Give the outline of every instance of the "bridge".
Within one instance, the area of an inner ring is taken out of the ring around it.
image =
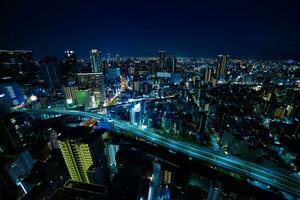
[[[130,133],[135,136],[142,138],[153,143],[169,149],[174,153],[178,152],[188,156],[192,159],[195,159],[206,162],[211,165],[226,169],[230,172],[236,173],[251,180],[257,181],[260,183],[266,184],[268,189],[274,189],[283,192],[283,194],[289,194],[295,197],[300,197],[300,179],[281,170],[276,170],[259,165],[230,155],[225,155],[207,148],[197,146],[184,142],[176,141],[176,140],[159,135],[148,129],[139,128],[125,121],[117,119],[112,119],[107,116],[92,112],[69,110],[41,109],[40,110],[36,109],[28,110],[24,109],[20,111],[35,115],[47,114],[52,115],[72,115],[93,118],[100,120],[107,120],[114,124],[115,127]]]

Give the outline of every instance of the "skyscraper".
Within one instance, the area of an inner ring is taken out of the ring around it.
[[[175,56],[171,56],[173,57],[168,57],[168,59],[166,61],[166,67],[168,72],[175,72],[176,70],[176,68],[177,60]]]
[[[90,52],[90,58],[91,62],[92,72],[95,73],[103,72],[103,70],[101,58],[101,52],[96,49],[92,49]]]
[[[215,72],[215,70],[213,68],[209,67],[208,66],[205,70],[205,74],[204,81],[208,82],[212,82],[213,76]]]
[[[75,71],[77,63],[77,58],[75,52],[71,50],[66,50],[68,51],[65,51],[64,55],[64,59],[65,65],[63,70],[62,71],[62,72],[67,73],[74,71]]]
[[[64,128],[62,133],[58,140],[60,148],[62,153],[70,175],[73,181],[74,180],[89,183],[90,181],[87,172],[92,165],[97,166],[101,165],[101,164],[105,163],[103,146],[99,132],[85,127],[74,127],[72,128]]]
[[[166,67],[166,51],[159,51],[159,65],[160,71],[163,71],[167,69],[165,69]]]
[[[41,67],[41,76],[45,83],[46,87],[51,88],[55,88],[59,86],[59,80],[58,71],[58,67],[57,65],[49,64],[42,64]]]
[[[227,67],[226,65],[229,58],[229,55],[218,55],[217,62],[217,77],[220,81],[221,78],[221,80],[225,80],[225,78],[227,71]]]
[[[104,77],[102,73],[79,73],[78,75],[77,73],[78,83],[78,88],[81,89],[91,89],[91,91],[95,97],[95,99],[97,106],[101,105],[104,103],[106,95],[105,92]]]

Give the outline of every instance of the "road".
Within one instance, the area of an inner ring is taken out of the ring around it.
[[[139,128],[130,124],[126,121],[115,119],[111,119],[108,117],[97,113],[80,111],[64,110],[54,110],[49,109],[45,110],[22,110],[34,114],[62,114],[75,115],[95,118],[99,120],[102,119],[108,120],[115,124],[114,126],[122,130],[129,132],[135,136],[143,138],[156,144],[167,148],[171,150],[175,153],[178,152],[186,155],[194,159],[198,159],[206,162],[214,166],[221,167],[230,171],[247,177],[254,180],[264,183],[280,190],[298,197],[300,197],[300,179],[292,176],[290,176],[283,172],[269,168],[247,161],[238,158],[233,156],[223,154],[204,147],[197,146],[187,143],[174,140],[157,134],[150,130],[146,129]]]

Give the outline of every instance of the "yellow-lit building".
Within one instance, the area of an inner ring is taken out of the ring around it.
[[[71,179],[82,182],[90,183],[89,176],[87,172],[89,168],[93,165],[97,165],[103,162],[103,156],[101,152],[101,147],[99,143],[100,139],[96,132],[88,128],[84,127],[74,127],[64,131],[58,139],[59,146],[61,150],[64,159],[70,175]]]
[[[59,145],[65,161],[67,167],[72,180],[80,181],[84,182],[89,183],[89,180],[86,172],[87,172],[88,169],[93,163],[88,144],[78,143],[78,142],[67,139],[65,140],[59,140]]]

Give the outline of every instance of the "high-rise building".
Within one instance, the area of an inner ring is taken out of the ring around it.
[[[78,105],[84,105],[85,110],[86,109],[90,108],[91,104],[90,102],[91,94],[91,90],[89,89],[76,89],[75,92],[76,97],[76,101]]]
[[[167,70],[166,69],[166,51],[159,51],[159,67],[161,71]]]
[[[40,65],[41,78],[44,80],[45,84],[46,87],[50,88],[54,88],[58,87],[60,82],[59,78],[58,69],[58,65],[50,64],[44,64]]]
[[[104,151],[101,137],[99,132],[93,129],[88,128],[80,126],[82,127],[65,128],[61,134],[58,139],[59,145],[63,155],[66,164],[70,175],[73,181],[74,180],[88,183],[90,182],[87,171],[91,171],[91,166],[102,166],[101,167],[105,166]]]
[[[168,57],[168,59],[166,61],[166,67],[168,72],[175,72],[176,70],[176,68],[177,60],[175,56],[171,56],[173,57]]]
[[[214,69],[210,67],[209,67],[205,69],[205,74],[204,81],[208,82],[212,82],[213,77],[212,77],[214,73]]]
[[[227,67],[226,65],[229,58],[229,55],[218,55],[217,62],[217,78],[223,80],[225,80],[225,77],[227,73]]]
[[[64,52],[64,61],[65,65],[62,70],[63,73],[70,73],[68,72],[76,71],[77,59],[75,52],[71,50],[68,50]]]
[[[92,72],[94,73],[98,73],[103,72],[103,70],[101,58],[101,52],[96,49],[92,49],[90,52],[90,56],[91,64]]]
[[[104,77],[102,73],[79,73],[78,75],[77,73],[78,87],[79,89],[83,89],[85,90],[90,89],[95,99],[97,106],[101,106],[104,103],[106,96],[105,92]]]

